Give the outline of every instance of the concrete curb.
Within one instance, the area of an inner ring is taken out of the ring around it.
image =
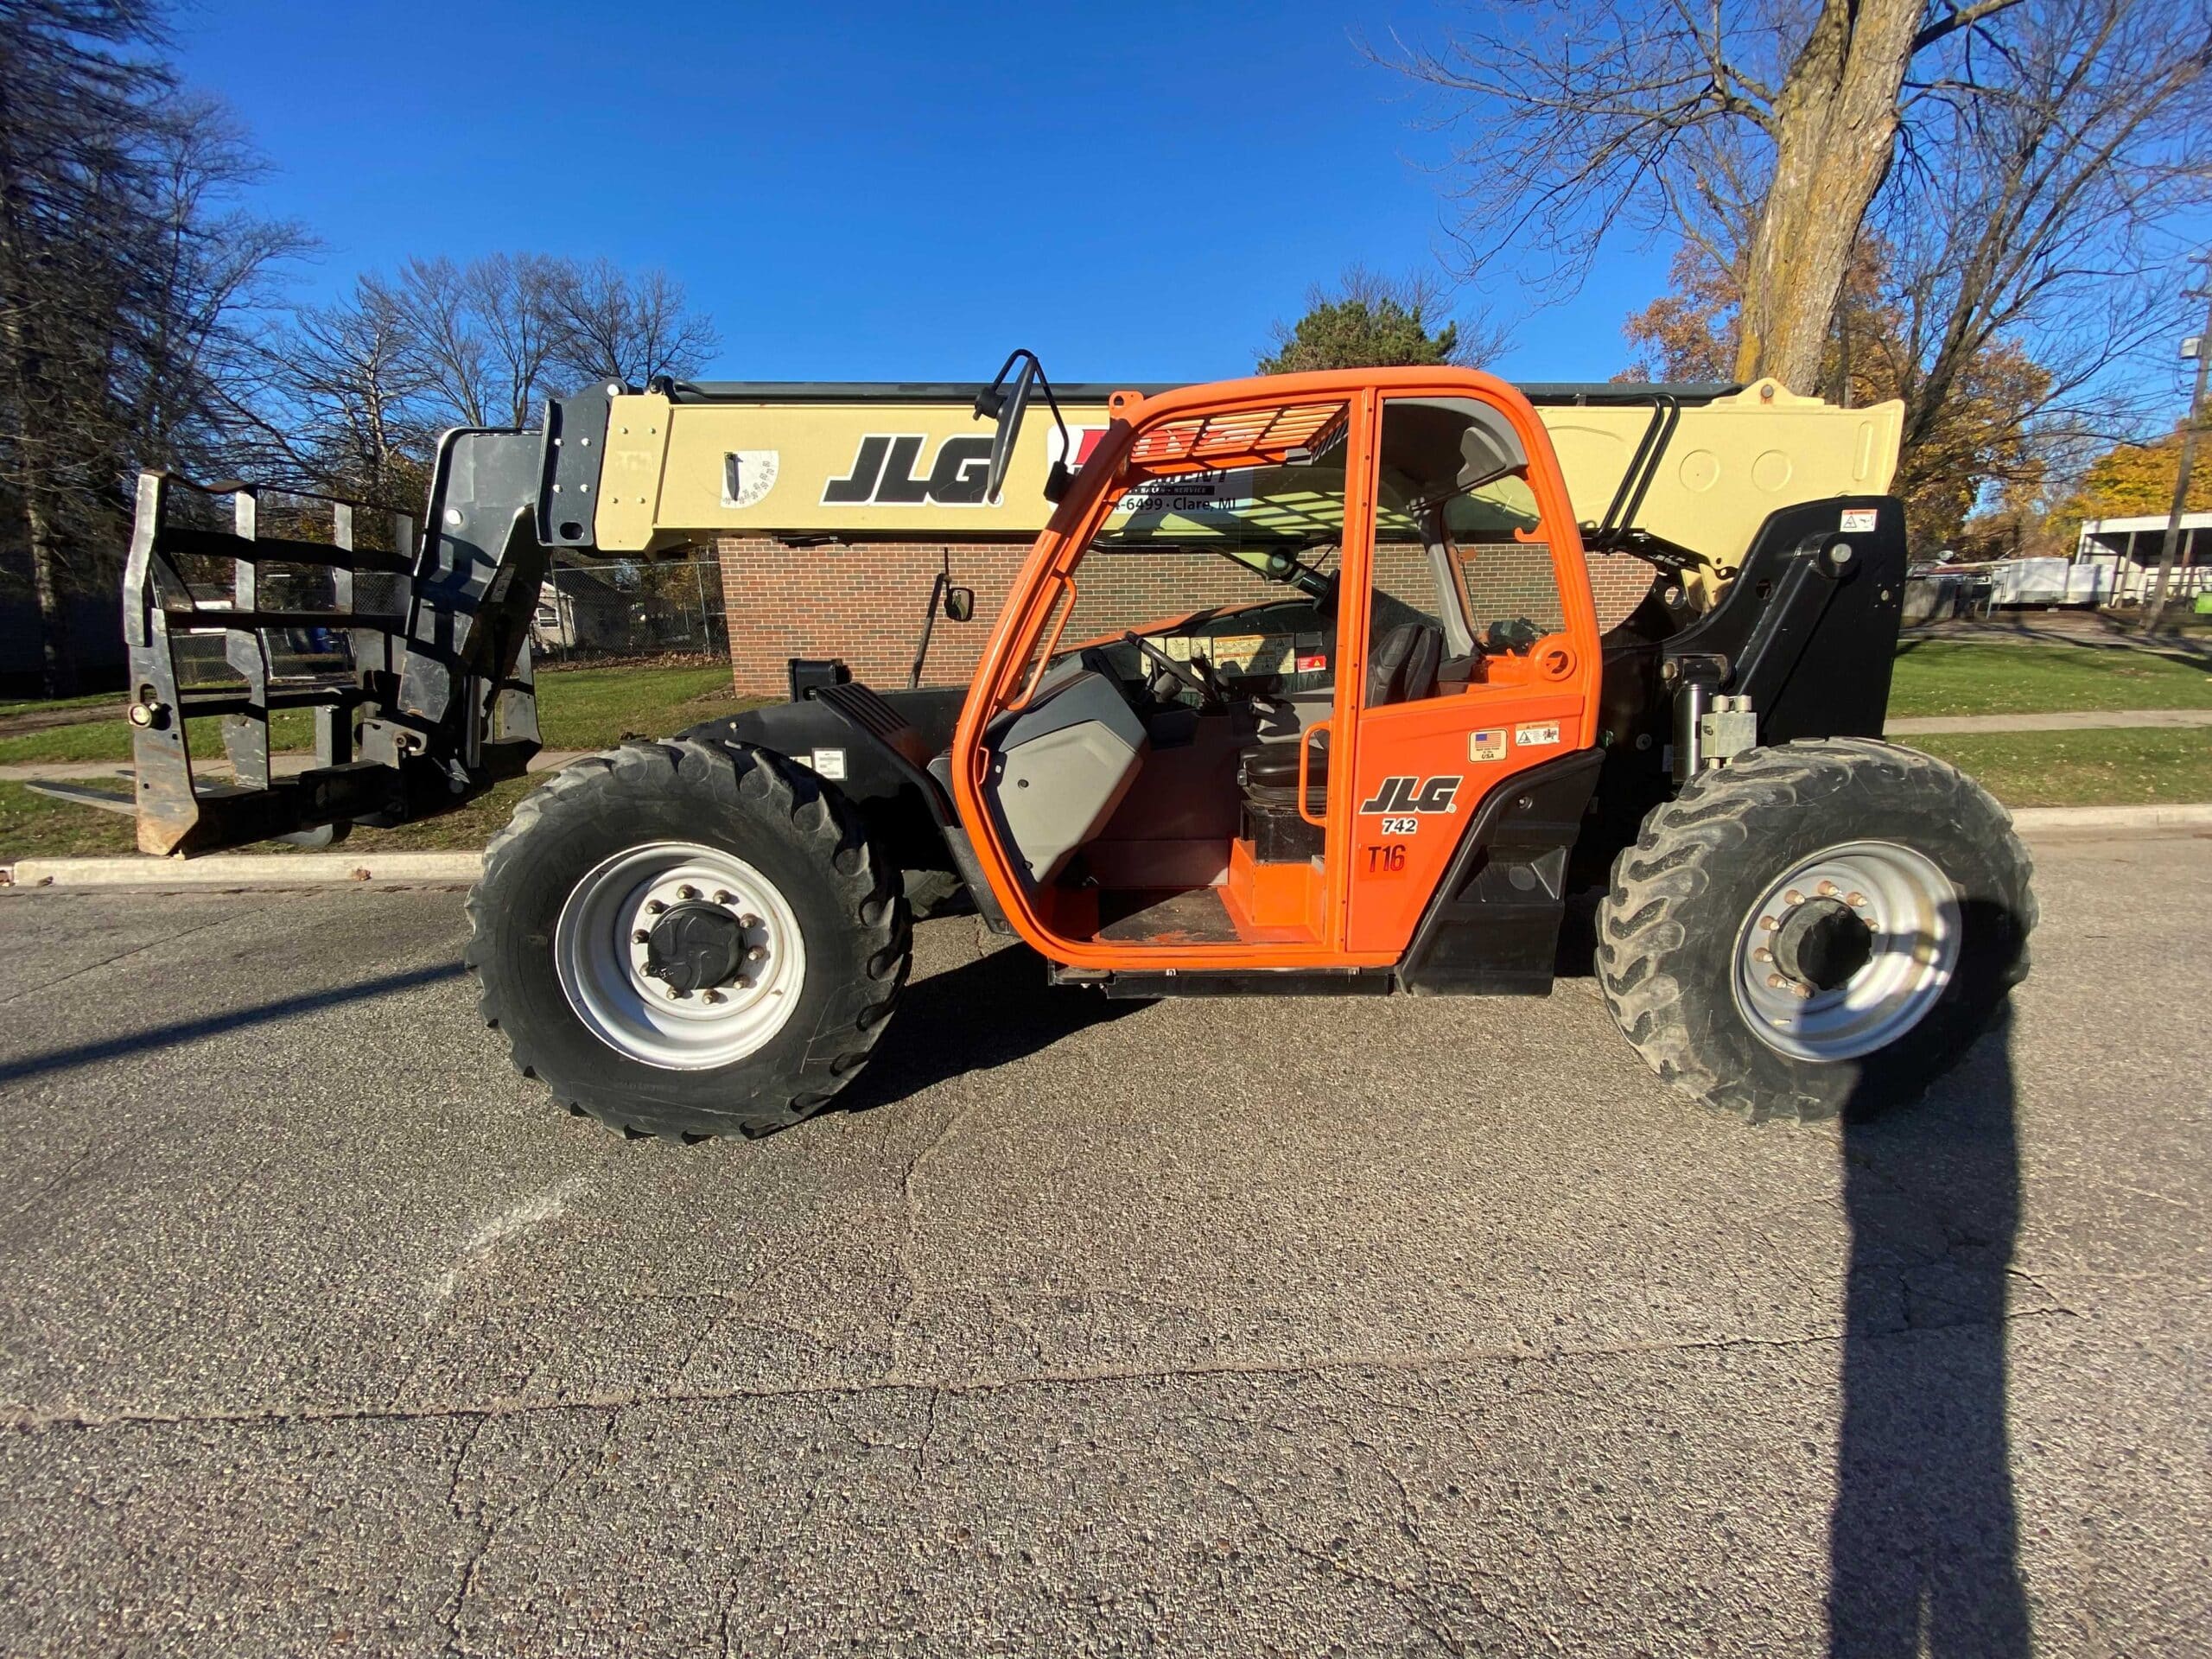
[[[168,887],[228,888],[357,886],[377,882],[460,886],[474,882],[481,869],[482,855],[474,851],[368,854],[233,855],[189,860],[138,856],[22,859],[0,870],[6,884],[19,887]]]
[[[232,855],[188,860],[144,857],[27,858],[0,868],[0,885],[19,887],[276,888],[305,887],[357,887],[378,882],[454,887],[474,883],[481,869],[481,855],[472,851],[373,854]],[[2212,803],[2166,805],[2014,809],[2011,817],[2020,834],[2103,830],[2135,831],[2212,826]]]
[[[2024,808],[2010,810],[2015,828],[2022,834],[2051,831],[2099,830],[2137,830],[2198,826],[2212,827],[2212,804],[2181,804],[2159,805],[2063,808]]]

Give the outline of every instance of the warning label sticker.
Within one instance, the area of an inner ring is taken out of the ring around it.
[[[1876,509],[1844,509],[1840,515],[1840,531],[1846,533],[1872,533],[1877,527],[1878,513]]]
[[[1535,747],[1557,744],[1560,741],[1560,728],[1557,722],[1521,724],[1515,728],[1515,743],[1522,747]]]

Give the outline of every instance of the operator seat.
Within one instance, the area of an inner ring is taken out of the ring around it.
[[[1439,624],[1423,620],[1399,624],[1384,634],[1371,654],[1368,666],[1366,704],[1370,709],[1424,699],[1434,694],[1443,657],[1443,634]],[[1295,791],[1298,775],[1300,741],[1265,742],[1246,752],[1240,780],[1247,789]],[[1309,791],[1319,791],[1327,780],[1329,751],[1325,744],[1316,743],[1306,765]]]

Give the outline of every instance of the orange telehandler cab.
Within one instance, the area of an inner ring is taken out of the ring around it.
[[[1987,1023],[2025,963],[2027,864],[2000,808],[1956,771],[1879,741],[1906,572],[1902,507],[1886,495],[1834,495],[1777,507],[1745,547],[1694,549],[1636,524],[1685,403],[1736,389],[1581,389],[1541,395],[1648,404],[1651,419],[1604,516],[1580,524],[1545,420],[1529,396],[1484,373],[1442,368],[1354,370],[1113,395],[1105,428],[1077,441],[1033,354],[1017,352],[976,402],[995,437],[947,441],[928,479],[898,462],[909,494],[983,512],[1000,500],[1026,415],[1040,397],[1053,420],[1049,520],[1014,581],[967,689],[868,689],[835,661],[793,660],[791,701],[573,763],[528,795],[487,852],[467,958],[517,1061],[573,1106],[632,1130],[769,1133],[822,1109],[864,1063],[906,976],[912,915],[966,905],[1043,956],[1053,979],[1112,995],[1546,993],[1560,957],[1588,954],[1624,1034],[1670,1082],[1750,1116],[1815,1117],[1910,1097]],[[342,510],[338,549],[257,534],[250,499],[230,536],[171,522],[169,480],[144,480],[127,588],[142,847],[192,852],[283,833],[312,841],[441,809],[520,770],[537,741],[526,629],[550,550],[587,546],[624,502],[634,445],[702,388],[608,386],[554,403],[543,432],[455,432],[442,442],[420,548],[357,550]],[[308,613],[273,587],[277,565],[325,571],[346,648],[327,684],[274,668],[270,639]],[[293,779],[270,776],[265,745],[270,708],[315,708],[319,764]],[[1593,552],[1654,568],[1643,602],[1601,634],[1586,559]],[[194,785],[183,715],[224,712],[237,783]],[[179,671],[179,639],[221,634],[232,681],[197,691]],[[238,572],[228,605],[191,592],[188,565],[227,556]],[[404,570],[404,603],[365,613],[355,578]],[[939,579],[931,612],[964,617],[973,597]],[[1694,453],[1679,468],[1692,490],[1718,474]],[[742,455],[731,453],[723,498],[743,499]]]
[[[1230,973],[1234,988],[1386,990],[1402,976],[1408,988],[1545,989],[1550,981],[1560,872],[1478,920],[1493,938],[1469,942],[1450,921],[1409,960],[1414,938],[1472,822],[1514,804],[1516,833],[1548,814],[1557,850],[1571,842],[1595,779],[1600,645],[1577,530],[1544,429],[1527,400],[1498,381],[1464,372],[1367,372],[1254,380],[1114,402],[1116,422],[1033,552],[985,651],[944,766],[976,869],[998,913],[1066,978],[1148,994],[1217,988],[1201,975]],[[1318,645],[1287,697],[1241,689],[1211,671],[1209,652],[1164,650],[1189,624],[1076,644],[1066,637],[1096,542],[1122,497],[1193,475],[1265,468],[1300,497],[1303,543],[1282,553],[1311,571],[1313,548],[1336,548],[1332,569],[1306,583],[1300,617],[1230,615],[1230,626],[1307,633]],[[1500,644],[1476,637],[1516,619],[1469,617],[1448,523],[1452,501],[1516,476],[1536,510],[1529,543],[1543,550],[1555,577],[1556,612]],[[1374,580],[1378,525],[1389,537],[1433,536],[1380,593]],[[1134,681],[1166,715],[1122,695]]]

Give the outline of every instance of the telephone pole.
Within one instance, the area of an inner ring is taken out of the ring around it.
[[[2212,370],[2212,254],[2205,255],[2208,279],[2205,290],[2208,301],[2206,321],[2197,339],[2193,389],[2184,421],[2177,476],[2165,529],[2153,596],[2144,614],[2139,631],[2145,635],[2154,632],[2161,623],[2180,543],[2181,522],[2185,512],[2195,459],[2197,437],[2208,387],[2208,370]]]

